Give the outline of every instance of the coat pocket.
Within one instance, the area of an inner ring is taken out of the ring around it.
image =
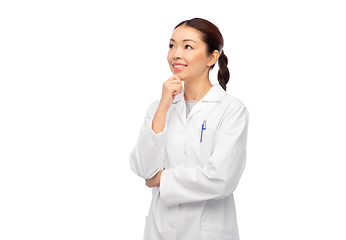
[[[213,153],[213,152],[215,145],[217,130],[204,130],[202,134],[201,135],[201,139],[199,143],[199,155],[200,161],[202,165],[207,165],[210,157]]]
[[[161,237],[160,232],[158,229],[159,226],[156,225],[160,223],[156,218],[155,220],[155,216],[152,213],[148,213],[150,214],[146,217],[146,221],[144,235],[144,240],[155,240],[162,239],[162,235]]]
[[[202,223],[201,228],[201,235],[200,239],[203,240],[239,240],[239,236],[238,231],[237,229],[223,228],[224,227],[215,226],[210,224]]]

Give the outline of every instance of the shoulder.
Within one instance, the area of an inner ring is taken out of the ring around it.
[[[159,102],[159,100],[156,100],[150,104],[147,110],[147,116],[149,116],[153,117],[156,112],[159,105],[160,100]]]
[[[226,93],[222,99],[220,103],[226,106],[231,109],[236,108],[242,108],[246,109],[246,107],[244,103],[239,99],[230,94]]]
[[[229,94],[225,94],[225,95],[221,101],[222,105],[223,103],[223,107],[222,109],[224,110],[222,118],[222,125],[227,126],[234,126],[234,124],[246,124],[244,125],[245,127],[248,123],[249,119],[249,113],[246,106],[245,105],[242,101],[235,97]]]
[[[249,112],[246,106],[242,101],[235,97],[227,93],[226,93],[221,102],[223,104],[224,114],[224,118],[229,118],[233,119],[234,118],[239,120],[244,119],[245,122],[247,122],[249,118]]]
[[[149,109],[154,108],[152,109],[157,109],[159,105],[160,100],[159,102],[159,100],[156,100],[154,101],[150,104]]]

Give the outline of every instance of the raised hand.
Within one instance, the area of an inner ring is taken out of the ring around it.
[[[152,123],[152,130],[157,134],[163,131],[163,130],[165,126],[166,116],[169,109],[176,95],[177,95],[182,92],[183,88],[183,86],[182,82],[180,78],[174,75],[171,77],[165,82],[163,84],[161,99],[157,110],[154,116]]]

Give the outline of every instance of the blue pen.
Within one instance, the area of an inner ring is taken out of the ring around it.
[[[206,130],[206,120],[204,120],[202,125],[201,134],[200,142],[202,142],[203,132],[203,130]]]

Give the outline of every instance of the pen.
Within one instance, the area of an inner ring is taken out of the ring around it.
[[[206,131],[206,120],[204,120],[202,125],[201,134],[200,142],[202,142],[203,132],[205,129]]]

